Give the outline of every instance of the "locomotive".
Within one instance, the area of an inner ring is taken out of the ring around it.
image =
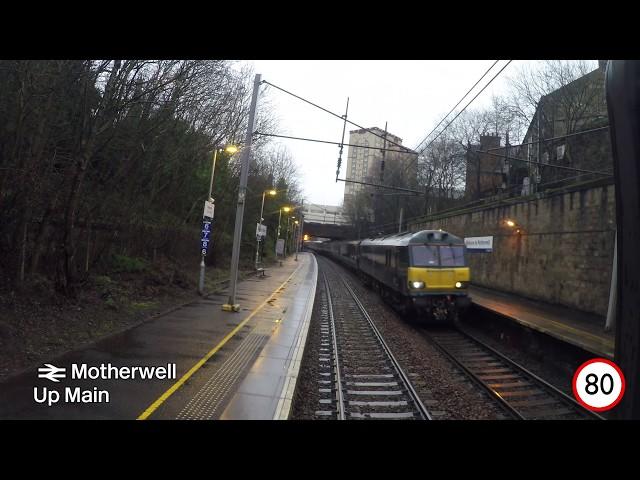
[[[324,254],[355,271],[365,284],[372,287],[387,301],[403,314],[411,313],[421,319],[453,323],[457,322],[460,314],[470,306],[471,302],[466,289],[470,279],[470,271],[466,261],[466,249],[463,239],[443,230],[424,230],[416,232],[406,232],[353,241],[306,242],[305,248]]]

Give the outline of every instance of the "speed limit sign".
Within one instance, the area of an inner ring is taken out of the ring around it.
[[[616,406],[621,400],[624,394],[625,388],[625,378],[620,368],[612,361],[602,358],[595,358],[584,363],[575,372],[572,383],[574,396],[581,405],[590,410],[596,412],[601,412],[609,410]]]

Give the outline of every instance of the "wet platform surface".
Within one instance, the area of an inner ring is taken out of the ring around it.
[[[66,377],[57,382],[38,377],[37,368],[0,382],[0,419],[218,419],[242,384],[246,397],[256,396],[249,405],[261,413],[258,418],[286,418],[293,390],[306,335],[304,321],[307,307],[311,311],[317,271],[315,260],[311,254],[298,254],[298,262],[291,257],[278,266],[267,269],[266,276],[253,276],[238,283],[236,299],[241,308],[239,312],[223,312],[221,306],[229,299],[226,291],[206,297],[130,329],[46,362],[66,369]],[[109,364],[115,367],[150,366],[166,366],[173,363],[177,366],[175,378],[133,379],[94,379],[80,380],[69,378],[72,364],[86,364],[90,366]],[[84,392],[94,393],[92,401],[65,402],[65,390],[77,388]],[[40,398],[53,391],[59,391],[61,399],[50,406],[35,401],[36,392]],[[224,418],[255,418],[240,409],[230,413]],[[251,377],[265,387],[264,391],[252,391]],[[107,391],[109,402],[104,402],[105,395],[94,394]]]
[[[481,307],[509,318],[530,328],[541,332],[605,358],[613,359],[615,342],[613,333],[604,331],[605,318],[595,315],[559,306],[555,306],[509,294],[475,286],[470,286],[469,291],[473,303]]]

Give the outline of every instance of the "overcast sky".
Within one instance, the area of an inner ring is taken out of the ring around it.
[[[340,115],[344,113],[347,97],[349,97],[349,119],[367,128],[376,126],[383,129],[386,120],[389,132],[403,138],[403,144],[413,149],[494,62],[495,60],[450,61],[330,61],[320,60],[300,61],[286,60],[270,61],[266,60],[248,61],[262,78]],[[297,163],[306,202],[333,205],[342,204],[345,183],[334,181],[339,147],[302,141],[276,139],[289,148]],[[343,121],[273,88],[269,88],[268,96],[279,120],[280,134],[340,142],[342,133]],[[470,108],[488,104],[492,94],[499,94],[506,89],[506,79],[526,61],[513,61],[472,104]],[[458,108],[462,107],[508,62],[502,59]],[[342,156],[341,179],[346,171],[347,147]],[[348,124],[344,143],[349,141],[348,132],[357,128]]]

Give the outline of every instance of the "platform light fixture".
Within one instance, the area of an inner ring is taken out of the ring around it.
[[[259,226],[261,232],[262,230],[262,223],[264,220],[263,215],[264,209],[265,197],[268,193],[271,197],[277,195],[277,190],[272,187],[272,188],[263,191],[262,197],[262,201],[260,213]],[[259,254],[261,242],[264,240],[257,231],[256,236],[256,247],[255,264],[254,266],[257,272],[258,271],[260,258]]]
[[[212,196],[214,179],[215,170],[218,152],[224,151],[232,155],[238,152],[238,147],[232,144],[227,144],[226,147],[218,147],[214,148],[209,190],[207,200],[205,203],[205,208],[206,210],[206,203],[209,202],[213,203],[214,201]],[[205,281],[205,259],[206,253],[201,254],[200,270],[200,274],[198,286],[198,292],[200,295],[204,295]],[[203,216],[203,223],[204,221],[204,214]]]
[[[225,149],[226,152],[232,154],[234,154],[238,152],[238,147],[234,145],[228,145]]]

